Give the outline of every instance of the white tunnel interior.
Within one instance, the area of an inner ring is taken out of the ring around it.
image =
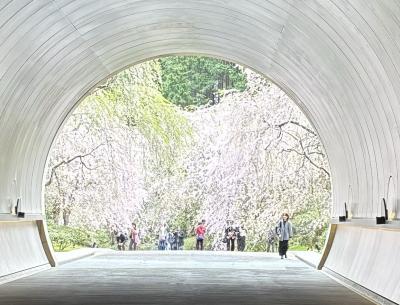
[[[338,224],[325,267],[395,302],[400,302],[400,260],[396,259],[400,252],[400,101],[400,2],[396,0],[309,0],[305,1],[291,0],[84,0],[0,0],[0,243],[5,250],[0,252],[0,277],[48,263],[51,258],[42,224],[44,211],[42,199],[43,175],[48,152],[60,126],[77,103],[98,83],[127,66],[159,56],[173,54],[202,54],[222,58],[248,66],[266,76],[279,86],[298,104],[318,132],[328,155],[332,172],[333,194],[332,219],[344,214],[344,202],[348,202],[352,223]],[[383,226],[375,225],[375,217],[382,215],[382,197],[387,199],[391,222]],[[27,215],[22,221],[9,212],[21,197],[21,209]],[[14,242],[22,238],[24,246]]]

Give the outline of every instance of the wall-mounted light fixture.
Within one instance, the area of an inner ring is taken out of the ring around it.
[[[388,219],[389,221],[393,221],[396,217],[396,207],[392,200],[392,205],[390,199],[392,194],[391,194],[390,190],[391,190],[390,186],[392,185],[392,191],[393,193],[394,191],[394,185],[392,179],[393,178],[391,174],[388,179],[386,193],[386,198],[388,205],[389,212],[388,215]],[[392,184],[390,183],[392,182]]]
[[[348,215],[347,204],[346,202],[344,203],[345,209],[345,215],[343,216],[339,216],[339,222],[344,222],[348,219]]]
[[[21,207],[21,198],[19,198],[18,197],[17,202],[14,209],[15,213],[16,216],[17,214],[17,217],[24,218],[25,216],[25,212],[22,212],[20,211]]]
[[[352,189],[350,184],[349,183],[347,198],[347,202],[343,202],[345,203],[344,204],[344,214],[343,216],[339,216],[339,222],[346,222],[349,218],[349,211],[347,205],[347,203],[348,202],[350,202],[350,193]]]
[[[387,205],[386,200],[388,200],[389,196],[389,189],[392,176],[390,175],[387,182],[386,191],[386,197],[382,198],[382,203],[384,210],[384,216],[380,216],[376,217],[376,223],[379,224],[385,224],[389,219],[389,214]],[[391,216],[392,219],[393,215],[392,217],[393,212],[392,211]]]
[[[15,215],[18,215],[19,205],[20,207],[20,201],[21,201],[19,197],[17,200],[17,202],[14,208]]]
[[[376,217],[376,224],[386,224],[386,222],[388,219],[388,211],[385,198],[382,198],[382,202],[384,210],[384,216],[380,216]]]

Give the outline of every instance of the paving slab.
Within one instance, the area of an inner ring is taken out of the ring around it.
[[[53,305],[57,304],[68,305],[94,304],[99,305],[108,304],[146,304],[213,305],[261,305],[272,304],[287,305],[291,304],[314,305],[369,305],[373,303],[334,281],[322,272],[316,270],[294,258],[281,260],[275,255],[262,253],[198,252],[191,251],[147,252],[112,252],[102,253],[79,260],[12,282],[0,286],[0,304],[15,305]]]

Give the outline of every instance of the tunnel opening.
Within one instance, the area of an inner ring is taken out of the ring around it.
[[[328,160],[318,135],[305,115],[281,89],[252,69],[221,59],[191,54],[159,57],[130,67],[114,75],[92,89],[90,94],[76,105],[60,129],[49,154],[44,180],[44,196],[47,219],[53,246],[59,251],[88,246],[116,248],[116,232],[123,232],[128,236],[132,222],[136,224],[140,233],[141,249],[155,250],[160,228],[164,226],[169,235],[182,231],[186,241],[184,249],[195,249],[196,239],[194,228],[201,219],[206,219],[208,232],[204,247],[208,250],[226,250],[225,230],[229,221],[235,228],[235,236],[239,236],[239,226],[246,228],[246,251],[267,251],[269,235],[276,235],[276,224],[283,212],[290,213],[296,234],[290,249],[323,251],[331,214],[331,186]],[[173,246],[166,238],[167,248],[178,248]]]

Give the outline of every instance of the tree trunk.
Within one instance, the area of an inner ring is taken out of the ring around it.
[[[68,226],[69,224],[70,215],[71,213],[69,209],[64,209],[63,212],[63,224],[64,226]]]

